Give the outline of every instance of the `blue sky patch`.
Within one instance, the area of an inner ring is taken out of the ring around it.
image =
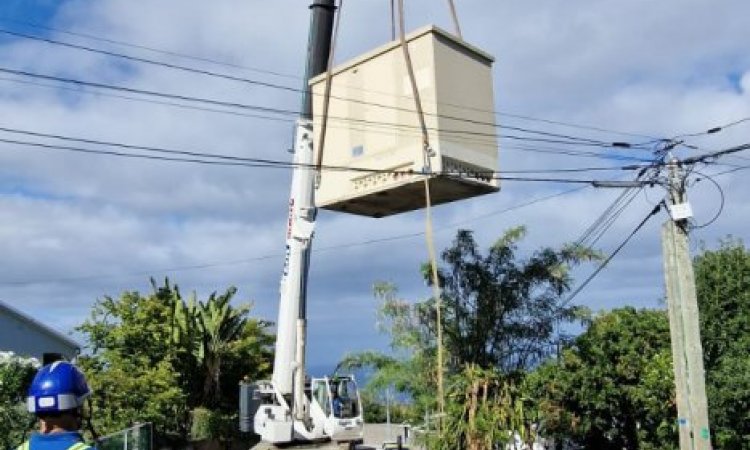
[[[739,72],[734,73],[727,74],[727,81],[729,82],[730,86],[735,93],[740,94],[742,93],[741,81],[742,79],[743,73]]]
[[[9,24],[8,20],[30,22],[41,25],[48,25],[55,15],[65,2],[58,0],[2,0],[2,8],[0,8],[0,15],[3,25]]]

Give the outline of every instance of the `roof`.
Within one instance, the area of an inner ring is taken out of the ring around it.
[[[413,41],[427,34],[433,34],[449,41],[461,47],[466,53],[470,53],[481,60],[484,60],[487,64],[491,64],[495,59],[492,55],[458,38],[452,34],[434,25],[429,25],[418,29],[410,33],[405,35],[405,40],[409,42]],[[366,61],[400,47],[401,45],[400,40],[394,40],[374,49],[332,68],[332,75],[338,74]],[[314,85],[326,79],[326,74],[325,72],[312,78],[309,82],[310,85]]]
[[[5,303],[0,300],[0,314],[6,314],[15,318],[20,321],[25,323],[31,327],[48,336],[60,341],[65,344],[73,348],[78,349],[82,348],[81,344],[62,333],[34,319]]]

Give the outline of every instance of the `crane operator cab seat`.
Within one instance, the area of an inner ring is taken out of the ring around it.
[[[333,414],[336,418],[347,419],[357,418],[360,415],[357,391],[351,392],[353,388],[356,389],[350,380],[333,378],[330,382]]]

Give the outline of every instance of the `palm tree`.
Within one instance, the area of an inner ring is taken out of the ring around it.
[[[230,351],[232,343],[241,339],[247,320],[246,316],[251,306],[245,305],[238,308],[231,307],[230,301],[237,291],[236,287],[231,287],[222,295],[217,296],[215,292],[211,294],[206,302],[191,303],[187,307],[192,307],[198,339],[197,356],[205,371],[203,394],[206,405],[215,406],[220,401],[221,395],[220,377],[223,357]]]
[[[194,293],[187,302],[180,299],[174,303],[174,312],[173,316],[174,326],[173,338],[174,342],[187,343],[204,373],[203,390],[201,402],[203,406],[212,407],[217,406],[221,398],[221,386],[220,381],[223,358],[232,350],[232,344],[242,339],[247,322],[247,314],[250,309],[250,305],[245,305],[235,308],[229,303],[238,290],[234,287],[229,287],[223,295],[212,293],[205,302],[197,301]]]

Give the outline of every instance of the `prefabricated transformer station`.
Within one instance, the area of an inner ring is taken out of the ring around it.
[[[494,58],[481,50],[434,26],[427,26],[406,36],[429,137],[430,150],[429,171],[425,170],[424,144],[401,42],[394,41],[334,68],[332,72],[326,135],[322,158],[323,170],[315,193],[317,206],[326,209],[373,217],[380,217],[423,208],[425,204],[424,177],[430,177],[432,204],[439,204],[499,191],[499,184],[496,178],[498,153],[491,68]],[[327,75],[312,78],[315,151],[317,155]],[[340,170],[343,166],[358,170]]]

